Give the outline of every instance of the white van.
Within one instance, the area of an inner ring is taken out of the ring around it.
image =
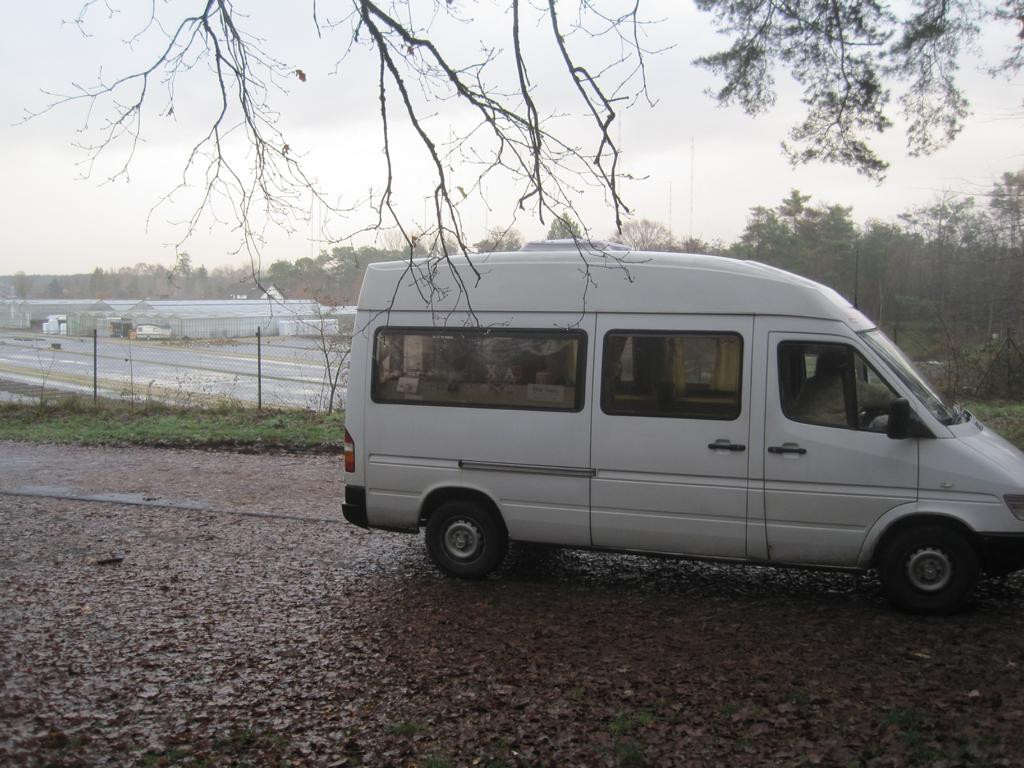
[[[361,290],[353,340],[345,435],[345,518],[358,526],[413,532],[425,527],[429,555],[445,573],[481,579],[501,564],[509,540],[728,561],[855,570],[877,568],[891,603],[914,612],[951,612],[965,605],[980,571],[1000,575],[1024,567],[1024,455],[962,408],[944,402],[885,335],[837,293],[817,283],[759,263],[710,256],[629,252],[598,244],[580,254],[573,243],[552,242],[515,252],[480,255],[436,270],[431,288],[403,262],[370,264]]]
[[[138,325],[135,329],[134,337],[139,340],[158,339],[166,339],[171,338],[172,334],[171,329],[151,324]]]

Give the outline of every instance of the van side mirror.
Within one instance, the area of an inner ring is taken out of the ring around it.
[[[899,398],[892,401],[889,408],[889,412],[887,430],[887,436],[892,439],[905,439],[911,436],[911,408],[908,400],[904,398]]]

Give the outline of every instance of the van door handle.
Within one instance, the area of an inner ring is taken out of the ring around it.
[[[733,443],[727,439],[720,439],[708,444],[708,448],[712,450],[724,450],[734,452],[741,452],[746,450],[746,446],[743,444],[737,444]]]
[[[794,443],[787,443],[781,446],[769,446],[767,450],[769,453],[778,454],[796,454],[803,455],[807,453],[806,449],[798,446]]]

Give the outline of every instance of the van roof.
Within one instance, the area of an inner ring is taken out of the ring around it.
[[[401,310],[451,312],[607,312],[782,315],[840,320],[859,330],[874,326],[833,289],[792,273],[754,261],[704,255],[603,249],[601,244],[569,250],[558,246],[542,251],[532,242],[528,250],[451,257],[450,264],[438,258],[368,264],[358,303],[358,310]],[[429,287],[425,278],[433,272],[433,281]]]

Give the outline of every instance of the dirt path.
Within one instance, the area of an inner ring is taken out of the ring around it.
[[[219,512],[0,495],[0,765],[153,765],[610,766],[673,765],[714,766],[1018,766],[1024,764],[1024,579],[986,585],[970,613],[945,619],[907,617],[889,610],[872,578],[579,553],[514,554],[499,576],[478,584],[445,580],[426,560],[419,537],[361,531],[345,524],[298,518],[337,518],[338,459],[0,444],[0,490],[49,484],[93,493],[134,493],[205,504]],[[239,516],[281,511],[289,518]]]
[[[246,512],[272,513],[341,520],[343,465],[340,456],[254,455],[209,451],[53,445],[0,441],[0,492],[32,493],[60,496],[124,496],[126,500],[151,501],[164,504]]]

